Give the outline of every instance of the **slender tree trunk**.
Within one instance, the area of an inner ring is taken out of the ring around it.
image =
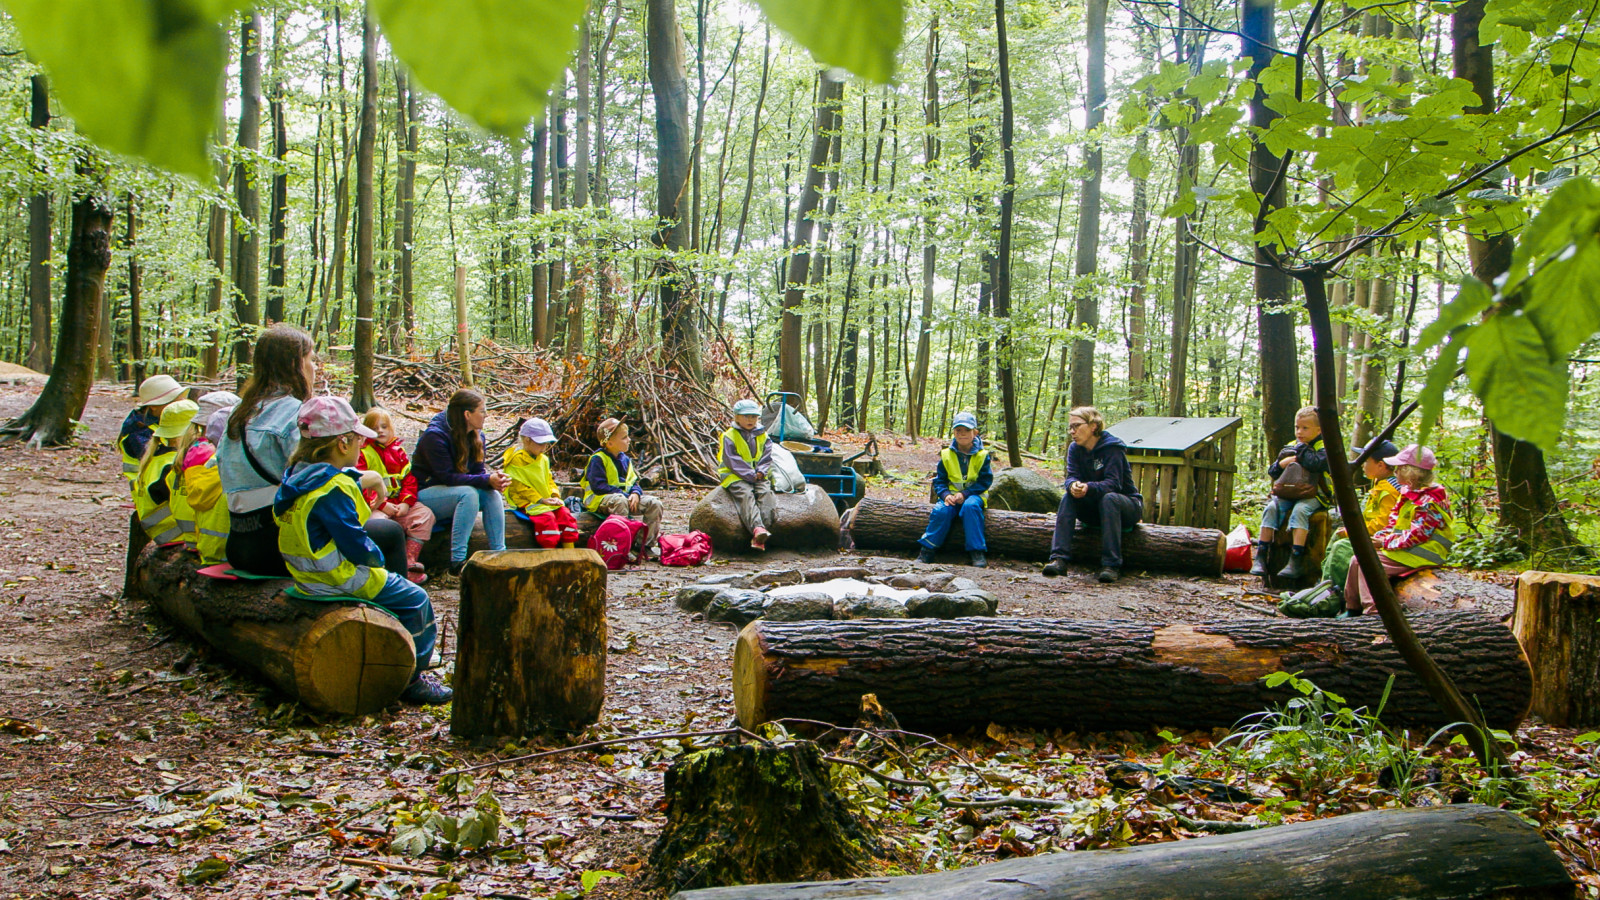
[[[285,320],[285,293],[287,272],[286,253],[286,224],[288,201],[288,184],[287,161],[288,144],[284,92],[284,80],[282,55],[283,7],[274,7],[272,57],[272,83],[269,101],[269,112],[273,141],[273,157],[276,163],[271,182],[269,205],[269,252],[265,316],[269,321],[278,322]]]
[[[977,332],[976,349],[976,380],[974,412],[981,428],[987,428],[990,403],[990,383],[992,368],[989,319],[992,305],[997,262],[994,249],[985,233],[980,254],[980,269],[975,328]],[[993,90],[993,74],[968,66],[968,95],[969,117],[974,123],[969,129],[969,165],[974,174],[981,170],[987,149],[988,138],[986,125],[974,108],[980,95]],[[979,220],[986,218],[988,203],[984,197],[973,198]]]
[[[810,273],[812,237],[815,223],[813,216],[820,204],[826,164],[832,146],[831,135],[839,130],[843,98],[843,83],[824,71],[819,74],[814,113],[812,146],[796,217],[783,299],[779,349],[781,390],[799,395],[803,402],[805,391],[805,363],[803,352],[801,308],[804,302]]]
[[[377,95],[376,27],[369,11],[363,14],[362,33],[362,97],[357,144],[356,259],[354,345],[354,386],[351,405],[358,412],[364,412],[376,404],[373,382],[374,348],[374,306],[375,283],[374,260],[374,151],[377,127]]]
[[[413,247],[415,232],[415,182],[420,123],[417,92],[410,83],[403,66],[396,66],[397,96],[397,111],[400,129],[399,139],[403,140],[397,196],[396,242],[402,324],[405,334],[405,345],[408,350],[413,346],[415,323],[414,256]]]
[[[260,323],[261,312],[259,294],[259,192],[254,164],[250,160],[259,150],[261,87],[260,43],[261,15],[253,12],[244,15],[240,34],[241,48],[240,81],[241,88],[238,145],[242,152],[234,171],[234,195],[239,213],[233,227],[231,262],[235,315],[239,328],[235,337],[234,354],[240,384],[246,376],[255,337],[254,330]]]
[[[1021,467],[1022,461],[1016,407],[1016,394],[1013,375],[1012,328],[1010,317],[1012,239],[1016,181],[1013,141],[1013,112],[1010,63],[1005,16],[1005,0],[995,0],[1000,89],[1002,105],[1001,139],[1004,179],[1000,199],[999,249],[997,255],[993,308],[994,314],[1001,324],[997,342],[998,372],[1002,401],[1005,435],[1010,466]],[[1092,5],[1104,0],[1091,0]]]
[[[1094,282],[1098,269],[1103,162],[1102,137],[1097,130],[1103,122],[1106,99],[1105,75],[1106,25],[1106,0],[1087,0],[1086,112],[1086,172],[1081,189],[1075,265],[1075,317],[1077,327],[1092,332],[1100,325],[1099,288]],[[1071,379],[1071,402],[1073,406],[1092,406],[1095,401],[1094,369],[1097,340],[1092,334],[1075,339],[1072,346]]]
[[[1130,229],[1130,277],[1128,341],[1129,360],[1130,414],[1145,415],[1149,391],[1147,366],[1148,338],[1148,305],[1146,290],[1150,265],[1148,242],[1149,214],[1147,197],[1148,183],[1146,178],[1134,178],[1132,185],[1132,223]],[[1148,130],[1141,130],[1137,136],[1135,152],[1142,156],[1148,152]]]
[[[939,18],[936,13],[931,19],[925,61],[924,96],[924,172],[922,180],[923,200],[921,305],[914,371],[907,397],[907,432],[914,436],[921,435],[931,353],[931,333],[933,325],[934,297],[938,247],[936,236],[938,221],[937,199],[935,195],[936,173],[940,151],[940,105],[938,76],[939,54]]]
[[[29,221],[29,256],[28,283],[30,336],[26,364],[31,369],[42,372],[51,365],[52,276],[51,271],[52,245],[52,196],[47,190],[31,195],[28,203]],[[49,109],[48,84],[45,74],[35,74],[30,78],[30,126],[41,131],[48,128],[51,118]]]
[[[548,332],[549,266],[544,260],[546,246],[543,240],[536,238],[531,245],[532,269],[530,274],[532,295],[530,309],[532,343],[536,347],[548,346]],[[545,213],[545,186],[549,136],[547,110],[534,131],[530,177],[530,216],[536,218]]]
[[[590,39],[588,21],[586,16],[581,24],[575,71],[576,103],[574,108],[575,148],[571,202],[573,207],[581,209],[589,205],[590,139],[589,122],[591,93],[590,74]],[[571,353],[581,352],[584,342],[584,320],[588,286],[594,280],[596,261],[591,256],[575,267],[569,286],[568,317],[568,348]],[[675,10],[671,24],[676,27]],[[578,252],[587,258],[580,246]],[[675,6],[675,0],[670,0],[670,4]]]
[[[770,80],[771,58],[771,29],[769,23],[765,33],[762,72],[752,123],[745,176],[745,184],[738,223],[735,232],[730,258],[737,259],[741,249],[749,213],[754,185],[756,154],[761,132],[762,117]],[[733,273],[729,271],[724,277],[723,286],[718,298],[718,321],[726,321],[726,306]]]
[[[558,94],[552,96],[550,114],[552,123],[550,136],[552,152],[550,158],[551,178],[550,207],[553,212],[564,210],[568,205],[567,189],[570,178],[568,171],[566,100],[566,88],[563,80]],[[566,298],[566,284],[569,265],[565,254],[567,243],[559,238],[554,249],[556,258],[549,262],[547,325],[549,336],[565,346]]]
[[[655,244],[668,252],[657,264],[656,273],[660,281],[660,323],[665,358],[695,380],[703,377],[694,285],[690,271],[672,256],[690,246],[689,221],[684,202],[691,161],[687,79],[684,66],[682,33],[676,18],[676,0],[648,0],[649,76],[655,101],[658,162],[657,230],[654,237]]]
[[[142,284],[141,269],[138,257],[136,196],[130,191],[126,198],[126,216],[125,249],[128,261],[128,287],[129,307],[128,358],[131,370],[129,374],[134,384],[142,383],[146,375],[142,328]]]

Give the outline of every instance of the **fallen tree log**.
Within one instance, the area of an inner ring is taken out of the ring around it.
[[[450,531],[447,522],[423,547],[419,559],[430,571],[441,570],[447,567],[450,561]],[[533,550],[540,549],[534,540],[532,528],[508,510],[504,513],[506,521],[505,532],[507,550]],[[583,547],[603,519],[584,513],[576,517],[580,535],[578,547]],[[468,558],[478,551],[490,549],[481,518],[475,522],[468,544]]]
[[[677,893],[672,900],[843,900],[847,898],[926,898],[930,900],[1061,900],[1108,897],[1136,900],[1181,897],[1191,900],[1254,900],[1260,898],[1363,900],[1455,898],[1571,898],[1573,880],[1537,830],[1512,813],[1473,803],[1438,807],[1370,811],[1231,834],[1118,849],[1051,853],[934,874],[705,889]]]
[[[1227,540],[1221,530],[1141,524],[1123,538],[1124,568],[1136,570],[1155,570],[1218,577],[1222,574]],[[868,498],[859,502],[849,531],[857,548],[912,552],[918,548],[917,541],[927,528],[929,505]],[[989,552],[1017,558],[1042,561],[1049,558],[1055,523],[1055,515],[990,509],[986,513],[986,536]],[[1073,561],[1098,567],[1100,558],[1099,532],[1078,528],[1072,543]],[[949,550],[963,547],[964,533],[958,520],[944,546]]]
[[[1390,725],[1433,729],[1455,721],[1436,705],[1389,640],[1376,616],[1350,620],[1270,619],[1163,625],[1142,622],[999,618],[777,622],[755,620],[740,633],[734,655],[734,699],[739,722],[747,728],[775,719],[800,718],[847,724],[854,720],[862,695],[872,693],[910,729],[940,733],[998,724],[1085,732],[1146,729],[1153,726],[1199,729],[1227,727],[1297,695],[1287,684],[1270,689],[1262,679],[1276,672],[1292,672],[1346,699],[1350,706],[1376,709],[1391,675],[1396,679],[1381,718]],[[1514,730],[1530,709],[1532,688],[1529,664],[1511,631],[1496,621],[1474,613],[1443,612],[1412,617],[1421,640],[1492,727]]]
[[[180,626],[217,649],[232,660],[258,672],[290,696],[312,709],[341,714],[365,714],[379,711],[396,700],[412,676],[416,660],[411,636],[391,614],[361,604],[306,601],[281,593],[291,579],[219,581],[197,573],[197,559],[180,547],[164,547],[146,546],[129,572],[130,595],[147,601]]]

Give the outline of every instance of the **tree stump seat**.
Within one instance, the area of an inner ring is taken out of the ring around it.
[[[1307,558],[1303,575],[1296,579],[1281,578],[1277,573],[1290,559],[1293,544],[1292,531],[1287,527],[1276,530],[1272,549],[1267,562],[1267,575],[1263,580],[1265,587],[1278,591],[1297,591],[1311,586],[1321,579],[1321,572],[1331,534],[1331,520],[1327,510],[1320,510],[1311,516],[1307,542]]]

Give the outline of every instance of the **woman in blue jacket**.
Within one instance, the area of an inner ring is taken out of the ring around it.
[[[1138,523],[1142,514],[1142,498],[1133,480],[1125,443],[1114,435],[1104,432],[1104,417],[1095,407],[1073,408],[1069,413],[1069,445],[1067,457],[1066,492],[1059,506],[1049,561],[1043,569],[1044,576],[1064,575],[1071,555],[1071,543],[1078,522],[1100,531],[1101,568],[1096,578],[1103,583],[1115,582],[1120,576],[1123,534]]]
[[[439,522],[451,521],[451,574],[459,575],[467,559],[468,545],[475,522],[481,512],[490,550],[505,550],[505,516],[501,493],[510,482],[509,475],[487,470],[482,430],[487,414],[483,395],[467,388],[454,392],[445,411],[436,415],[418,438],[411,468],[418,485],[418,499],[432,510]]]

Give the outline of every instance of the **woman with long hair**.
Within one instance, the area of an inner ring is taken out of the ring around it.
[[[271,508],[289,460],[301,439],[297,419],[301,403],[311,398],[316,371],[315,346],[309,334],[297,327],[279,322],[263,331],[254,349],[252,370],[242,389],[217,453],[218,468],[229,511],[230,528],[225,550],[230,567],[247,573],[281,577],[289,574],[278,548],[278,526]],[[372,520],[366,530],[385,555],[389,570],[405,572],[404,531],[392,521]]]
[[[435,416],[419,437],[412,460],[412,471],[417,480],[419,500],[433,511],[438,522],[451,521],[451,574],[459,574],[466,561],[472,529],[481,512],[490,550],[505,550],[505,517],[501,493],[511,481],[507,475],[487,470],[482,430],[487,414],[484,397],[475,391],[463,388],[452,395],[445,410]]]

